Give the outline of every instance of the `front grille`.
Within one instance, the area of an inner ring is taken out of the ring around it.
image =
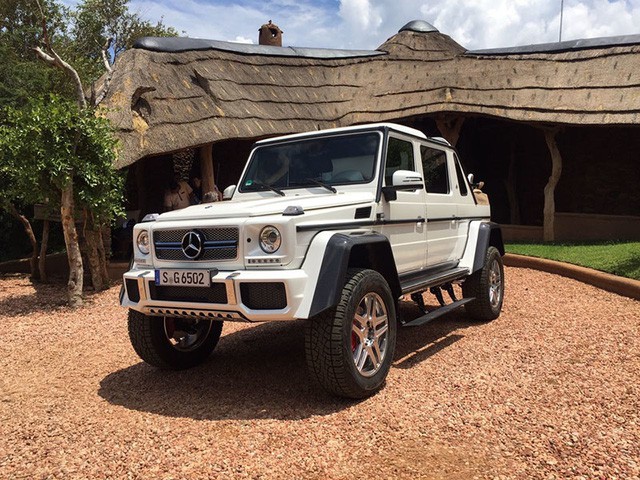
[[[255,310],[278,310],[286,308],[287,304],[286,293],[284,283],[280,282],[254,283],[245,282],[240,284],[240,288],[242,299],[242,303],[250,309]]]
[[[155,282],[149,282],[150,298],[156,300],[186,302],[211,303],[222,304],[227,304],[227,298],[225,283],[212,283],[210,287],[193,287],[171,286],[160,286],[155,284]]]
[[[128,296],[131,301],[136,303],[140,301],[140,294],[138,285],[138,281],[134,279],[125,279],[126,290]]]
[[[204,235],[204,246],[203,253],[196,260],[203,261],[218,261],[234,259],[237,257],[239,230],[237,227],[223,227],[221,228],[205,228],[196,230]],[[181,244],[183,236],[194,229],[178,229],[176,230],[158,230],[153,232],[154,246],[156,258],[160,260],[179,261],[190,261],[191,259],[184,255]]]

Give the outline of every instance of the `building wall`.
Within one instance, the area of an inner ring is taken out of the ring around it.
[[[588,214],[627,215],[640,215],[640,126],[636,127],[574,127],[565,129],[559,136],[559,147],[563,157],[563,173],[557,189],[556,198],[557,211]]]

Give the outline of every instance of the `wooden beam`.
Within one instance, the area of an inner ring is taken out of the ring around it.
[[[549,129],[544,131],[546,142],[551,156],[552,164],[551,174],[547,183],[544,189],[543,230],[543,241],[555,241],[555,189],[560,179],[562,168],[562,158],[558,148],[556,138],[559,129],[555,129]]]
[[[462,126],[464,122],[464,117],[460,117],[438,116],[436,119],[436,125],[441,134],[451,145],[455,147],[459,138]]]
[[[201,147],[200,148],[201,182],[202,180],[202,195],[216,190],[213,164],[212,145],[214,144],[208,144]]]

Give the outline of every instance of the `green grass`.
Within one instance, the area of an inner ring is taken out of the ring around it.
[[[557,244],[541,243],[512,243],[505,246],[507,253],[519,254],[550,259],[587,267],[629,278],[640,280],[640,242],[621,242],[611,243],[596,242],[592,243]]]

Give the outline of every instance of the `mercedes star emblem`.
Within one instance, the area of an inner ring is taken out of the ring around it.
[[[185,234],[182,240],[181,244],[184,255],[188,258],[192,260],[196,259],[201,255],[203,248],[203,241],[202,234],[196,231],[190,231]]]

